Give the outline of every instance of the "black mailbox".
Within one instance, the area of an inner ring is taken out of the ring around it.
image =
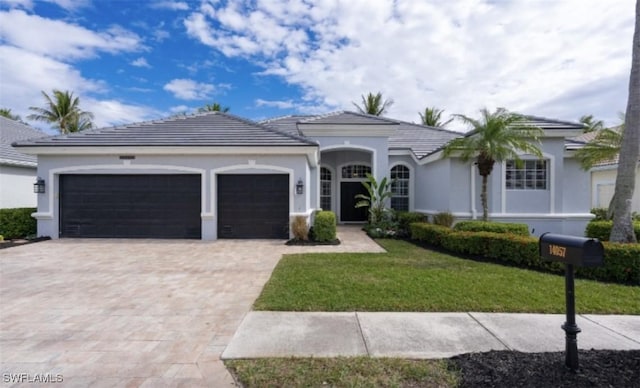
[[[595,267],[604,265],[604,248],[601,242],[597,239],[546,233],[539,238],[539,253],[542,259],[546,261],[554,261],[584,267]]]

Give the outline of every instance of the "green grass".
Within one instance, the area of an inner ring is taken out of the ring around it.
[[[380,254],[306,254],[286,255],[279,263],[253,307],[257,310],[288,311],[389,311],[446,312],[458,311],[505,312],[565,313],[564,276],[463,259],[421,248],[406,241],[392,240],[378,240],[388,252]],[[583,313],[620,314],[640,314],[640,287],[603,283],[589,280],[575,279],[576,312]]]
[[[306,358],[274,358],[266,359],[226,361],[225,363],[242,385],[248,388],[253,387],[418,387],[453,387],[457,385],[458,375],[454,372],[448,370],[446,361],[437,360],[378,359],[362,357],[354,358],[334,358],[330,359]]]

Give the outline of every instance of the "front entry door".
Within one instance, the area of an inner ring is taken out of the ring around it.
[[[341,212],[340,217],[342,222],[359,222],[366,221],[368,217],[368,207],[355,208],[355,204],[359,201],[355,197],[355,195],[360,194],[368,195],[366,188],[359,182],[341,182],[340,208]]]

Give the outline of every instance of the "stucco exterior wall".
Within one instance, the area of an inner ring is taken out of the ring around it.
[[[317,169],[310,169],[305,155],[219,155],[215,156],[199,155],[139,155],[133,160],[120,160],[117,155],[109,156],[38,156],[38,175],[46,179],[47,192],[38,196],[38,234],[58,238],[59,213],[59,175],[64,174],[195,174],[201,175],[202,189],[202,240],[213,240],[217,238],[216,195],[216,175],[221,174],[288,174],[290,190],[290,216],[300,214],[309,215],[317,206],[317,199],[313,203],[315,196],[312,191],[317,191],[311,182],[317,180]],[[295,185],[300,178],[305,184],[304,194],[298,196],[295,192]]]
[[[590,186],[591,194],[591,207],[599,207],[608,208],[614,191],[617,172],[617,169],[613,168],[606,168],[596,169],[591,170],[591,182]],[[632,198],[632,211],[640,213],[640,165],[636,170],[636,186],[634,194]]]
[[[451,187],[451,159],[440,159],[426,165],[421,165],[416,168],[416,178],[415,191],[416,195],[415,206],[415,210],[427,214],[431,214],[439,212],[450,211],[450,203],[449,194]]]
[[[36,167],[23,167],[4,165],[0,165],[0,208],[11,208],[36,207],[37,203],[37,195],[33,191],[33,185],[36,179]]]

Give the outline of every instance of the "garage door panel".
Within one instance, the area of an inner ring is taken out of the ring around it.
[[[288,238],[289,208],[289,176],[282,174],[244,174],[240,175],[221,175],[217,176],[218,204],[218,238]]]
[[[61,237],[178,238],[201,238],[201,184],[199,175],[61,175],[60,180],[60,191]]]

